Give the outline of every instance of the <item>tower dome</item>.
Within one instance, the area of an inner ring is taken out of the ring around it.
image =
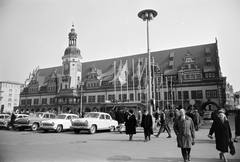
[[[68,33],[69,42],[69,46],[65,49],[64,56],[71,55],[79,55],[81,58],[81,53],[80,49],[76,47],[77,33],[75,32],[74,25],[72,25],[72,28],[69,34]]]

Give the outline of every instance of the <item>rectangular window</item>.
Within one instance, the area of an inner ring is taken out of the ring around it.
[[[123,100],[127,100],[127,94],[123,94]]]
[[[130,93],[130,101],[134,101],[134,94],[132,93]]]
[[[209,76],[210,78],[209,73],[205,73],[205,78],[209,78]]]
[[[206,90],[206,98],[211,98],[211,90]]]
[[[194,80],[195,78],[195,74],[191,74],[191,78],[189,79]]]
[[[96,97],[94,96],[92,96],[92,102],[95,103],[96,101]]]
[[[42,104],[47,104],[47,98],[42,98]]]
[[[21,100],[21,105],[26,105],[26,100],[24,99]]]
[[[197,91],[191,91],[191,99],[197,99]]]
[[[8,101],[11,102],[13,100],[10,98],[8,98]]]
[[[9,97],[12,97],[12,94],[9,94]]]
[[[8,106],[11,106],[11,103],[8,103]]]
[[[97,101],[98,103],[106,101],[105,100],[105,96],[103,95],[98,95],[97,97]]]
[[[82,102],[85,103],[87,102],[87,96],[83,96],[82,98]]]
[[[137,94],[138,96],[137,100],[140,101],[141,100],[140,97],[140,93]]]
[[[88,103],[91,103],[92,101],[92,96],[88,96]]]
[[[55,98],[50,98],[50,104],[54,104],[55,102]]]
[[[212,90],[212,98],[218,98],[217,94],[217,90]]]
[[[187,91],[183,91],[183,99],[189,99],[189,92]]]
[[[32,99],[27,99],[27,105],[31,105],[32,103]]]
[[[97,98],[97,102],[100,103],[101,101],[101,95],[98,95]]]
[[[214,72],[213,74],[212,72],[212,78],[215,78],[216,77]]]
[[[202,90],[197,90],[197,99],[203,99],[203,95]]]
[[[191,64],[191,69],[195,69],[195,64]]]
[[[122,100],[121,96],[122,98],[121,94],[119,94],[119,98],[117,99]]]
[[[182,95],[181,91],[178,91],[178,100],[181,100],[182,99]]]
[[[12,92],[12,89],[9,89],[9,92]]]
[[[185,77],[186,80],[189,80],[190,79],[190,75],[188,74],[186,74]]]
[[[38,105],[39,103],[39,99],[34,99],[34,105]]]

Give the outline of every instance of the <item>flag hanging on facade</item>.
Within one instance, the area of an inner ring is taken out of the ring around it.
[[[118,78],[120,82],[121,86],[125,84],[126,82],[127,84],[127,79],[128,73],[127,75],[128,71],[128,69],[127,60],[121,70],[120,75],[119,73],[119,78]]]
[[[114,67],[116,62],[114,60],[114,63],[108,67],[109,68],[105,70],[107,71],[103,73],[102,74],[100,70],[97,70],[97,75],[98,73],[97,79],[102,80],[107,80],[104,78],[108,78],[114,74]]]
[[[112,82],[117,81],[117,79],[118,79],[120,74],[122,70],[122,60],[120,60],[120,61],[117,73],[111,81],[109,81],[109,83]]]

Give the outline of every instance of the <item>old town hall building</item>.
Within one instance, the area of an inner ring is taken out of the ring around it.
[[[63,112],[70,111],[74,112],[85,111],[103,111],[107,112],[115,106],[123,106],[142,109],[147,103],[148,80],[149,76],[148,72],[151,71],[152,87],[152,98],[154,98],[157,106],[163,108],[175,107],[181,105],[188,109],[191,105],[200,110],[207,108],[218,108],[224,106],[226,100],[225,93],[226,77],[222,76],[219,58],[217,39],[215,43],[167,50],[151,52],[151,70],[148,69],[148,54],[146,53],[104,60],[86,62],[82,62],[82,55],[80,49],[77,48],[77,35],[73,26],[69,35],[69,46],[66,48],[62,57],[62,65],[56,67],[46,68],[38,68],[34,70],[26,81],[26,86],[20,95],[20,106],[13,108],[22,111],[50,111]]]

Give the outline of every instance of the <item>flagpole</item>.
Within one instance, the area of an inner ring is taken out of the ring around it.
[[[171,78],[171,93],[172,105],[173,107],[173,94],[172,81],[172,75]]]
[[[135,83],[134,72],[134,59],[132,59],[132,64],[133,76],[132,75],[133,79],[132,78],[133,82],[133,101],[135,102],[136,99],[135,94],[135,85],[134,81]]]
[[[158,77],[156,77],[157,87],[157,92],[158,96],[157,94],[158,99],[157,97],[158,103],[158,107],[160,107],[160,100],[159,102],[160,98],[159,99],[160,95],[159,97],[160,93],[159,84]]]
[[[115,79],[114,81],[114,91],[115,95],[114,100],[118,99],[117,98],[116,89],[116,81]],[[114,80],[116,75],[116,61],[114,61]]]
[[[138,75],[137,73],[138,77],[139,87],[138,85],[140,96],[140,103],[142,98],[141,88],[141,84],[140,71],[140,58],[138,58]]]
[[[164,110],[164,94],[163,85],[164,81],[163,78],[163,74],[161,74],[161,78],[162,90],[162,104]]]
[[[128,60],[126,60],[126,65],[127,67],[126,72],[125,76],[126,74],[127,86],[127,101],[129,99],[128,90]]]
[[[153,96],[155,96],[152,98],[156,99],[156,90],[155,77],[155,66],[154,57],[152,57],[152,70],[153,68],[152,72],[153,78],[152,76],[153,80],[153,94],[154,92]],[[154,111],[156,107],[156,106],[155,104],[154,107]]]
[[[169,93],[168,95],[169,91],[168,86],[168,80],[166,75],[165,80],[166,78],[166,83],[167,95],[167,100],[166,105],[168,110],[168,97]]]

